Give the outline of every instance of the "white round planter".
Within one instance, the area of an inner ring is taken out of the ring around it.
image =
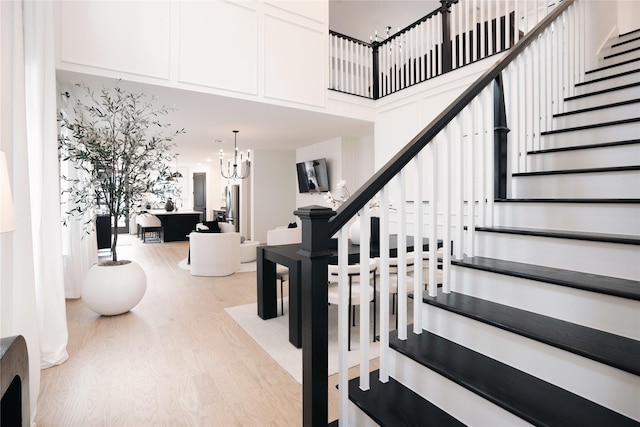
[[[130,261],[125,264],[117,265],[104,265],[96,264],[92,266],[85,276],[82,287],[82,299],[89,308],[99,314],[109,316],[125,313],[129,311],[138,304],[144,295],[147,285],[146,276],[143,269],[136,263]]]

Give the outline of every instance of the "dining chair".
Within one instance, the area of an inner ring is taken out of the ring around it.
[[[395,326],[397,330],[398,324],[397,312],[398,304],[398,295],[399,267],[398,258],[393,257],[389,259],[389,294],[392,298],[392,314],[396,315],[395,322]],[[413,253],[407,253],[406,258],[406,270],[408,283],[412,283],[412,276],[414,269],[414,265],[415,261]]]
[[[285,227],[267,231],[267,246],[301,243],[301,228],[299,227],[289,229]],[[284,293],[283,295],[284,282],[289,280],[289,269],[285,266],[276,263],[276,280],[281,282],[280,283],[281,314],[284,315]]]
[[[428,251],[422,252],[423,262],[423,275],[424,287],[426,291],[429,282],[429,261],[430,259]],[[441,247],[437,249],[437,267],[436,276],[438,285],[442,284],[443,280],[442,264],[443,252],[443,248]]]
[[[369,261],[369,283],[373,282],[373,286],[369,284],[365,285],[360,281],[360,264],[347,265],[347,274],[349,281],[349,301],[348,320],[349,324],[348,333],[348,349],[350,352],[351,346],[351,326],[355,326],[355,306],[360,304],[360,298],[361,292],[368,292],[368,302],[373,302],[373,341],[376,341],[376,274],[378,263],[374,258]],[[339,270],[339,265],[330,264],[328,267],[328,298],[329,304],[339,305],[339,286],[338,282]]]

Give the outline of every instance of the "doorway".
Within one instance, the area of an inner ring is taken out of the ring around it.
[[[201,219],[202,221],[206,221],[206,173],[193,173],[193,210],[196,211],[202,212]]]

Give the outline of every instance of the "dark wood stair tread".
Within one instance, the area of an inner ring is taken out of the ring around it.
[[[620,56],[634,52],[640,51],[640,47],[632,47],[634,48],[629,48],[625,50],[607,55],[605,55],[603,59],[605,60],[619,56]]]
[[[556,204],[561,203],[596,204],[640,204],[640,199],[632,198],[625,199],[615,198],[616,199],[600,198],[595,199],[593,198],[504,198],[506,199],[498,198],[493,201],[499,203],[551,203]]]
[[[611,88],[594,91],[572,96],[565,98],[565,101],[569,101],[577,99],[585,98],[589,97],[613,92],[621,90],[624,90],[640,86],[640,82],[632,83]],[[620,65],[619,63],[615,65]],[[603,69],[607,67],[603,67]]]
[[[622,34],[620,34],[619,33],[618,38],[621,38],[632,34],[639,33],[640,33],[640,28],[636,28],[638,29],[631,30]]]
[[[601,71],[614,68],[620,66],[628,64],[633,62],[637,62],[640,61],[640,56],[639,58],[635,58],[624,61],[617,63],[599,67],[585,72],[586,75],[600,71]]]
[[[629,139],[631,140],[618,141],[599,143],[579,145],[559,147],[544,149],[527,151],[527,154],[533,155],[537,154],[541,154],[557,152],[572,151],[587,150],[603,148],[607,148],[628,145],[634,145],[640,143],[640,139]]]
[[[537,425],[572,426],[638,426],[637,422],[611,410],[549,383],[427,331],[417,335],[412,333],[412,326],[409,326],[408,340],[400,340],[394,335],[390,336],[390,346],[410,358],[529,422]]]
[[[567,111],[560,113],[554,114],[552,118],[558,118],[580,114],[585,113],[612,108],[625,106],[635,104],[640,102],[640,99],[632,99],[628,100],[590,107]]]
[[[378,424],[384,427],[409,426],[464,426],[464,424],[392,378],[386,384],[378,381],[379,371],[370,372],[370,390],[362,391],[359,387],[359,378],[349,380],[349,399]]]
[[[640,73],[640,69],[633,69],[635,70],[630,70],[623,72],[614,74],[607,76],[602,77],[595,79],[577,83],[575,86],[578,87],[587,85],[595,83],[609,80],[637,73]]]
[[[467,295],[454,292],[447,294],[442,293],[436,297],[430,297],[426,291],[423,295],[423,302],[502,329],[573,353],[640,376],[640,342],[632,339],[550,317],[500,304]]]
[[[602,242],[623,244],[640,245],[640,237],[620,234],[598,233],[559,230],[541,229],[535,229],[515,227],[507,227],[496,226],[492,227],[476,227],[477,231],[511,234],[526,235],[541,237],[558,238]]]
[[[619,166],[596,168],[568,169],[552,170],[529,172],[513,173],[512,177],[518,177],[539,176],[556,175],[583,174],[588,173],[601,173],[624,172],[631,172],[640,170],[640,165],[631,165],[627,166]]]
[[[541,136],[550,135],[585,130],[611,126],[615,126],[633,123],[640,121],[640,117],[632,118],[626,119],[607,122],[589,124],[589,125],[578,126],[558,129],[540,132]],[[639,83],[635,85],[640,85]]]
[[[485,257],[468,257],[461,260],[452,260],[452,264],[459,266],[538,281],[584,290],[634,300],[640,300],[640,281],[631,280],[556,268]]]

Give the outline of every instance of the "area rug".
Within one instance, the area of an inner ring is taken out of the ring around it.
[[[264,320],[257,315],[257,307],[255,303],[225,309],[232,318],[285,370],[298,382],[302,384],[302,349],[295,348],[288,340],[288,323],[289,319],[287,311],[288,302],[285,297],[285,314],[272,319]],[[338,339],[337,326],[338,308],[335,304],[328,307],[329,325],[328,374],[332,375],[338,372]],[[360,362],[359,339],[359,327],[352,327],[351,350],[348,355],[348,367],[357,366]],[[371,359],[379,357],[379,342],[370,342],[369,354]]]
[[[254,260],[253,262],[243,263],[241,265],[240,270],[237,271],[239,272],[251,272],[256,271],[256,263]],[[186,258],[182,260],[178,263],[179,267],[186,270],[190,270],[190,267],[188,263]]]

